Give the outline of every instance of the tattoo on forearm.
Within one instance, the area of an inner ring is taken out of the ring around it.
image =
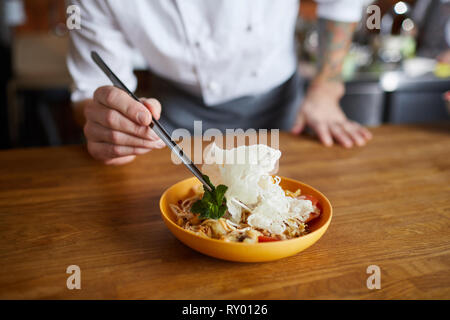
[[[319,19],[318,23],[319,37],[318,74],[317,78],[321,80],[336,81],[340,81],[343,62],[350,46],[353,34],[357,23],[350,23],[340,22],[323,19]]]

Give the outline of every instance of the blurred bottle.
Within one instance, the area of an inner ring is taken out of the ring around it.
[[[411,7],[407,2],[399,1],[389,10],[384,14],[381,20],[381,25],[379,43],[379,48],[377,53],[380,60],[385,63],[397,66],[403,59],[415,56],[416,46],[417,26],[412,15],[412,11]]]

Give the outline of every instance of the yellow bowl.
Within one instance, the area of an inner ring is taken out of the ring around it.
[[[190,231],[183,229],[175,223],[175,216],[171,210],[169,204],[171,203],[175,204],[179,201],[193,195],[192,187],[201,183],[194,177],[182,181],[172,186],[163,193],[160,200],[160,206],[163,220],[173,235],[186,245],[204,254],[221,259],[240,262],[262,262],[280,259],[286,257],[299,253],[318,241],[328,228],[332,217],[332,208],[330,202],[322,193],[308,185],[292,179],[281,177],[281,187],[285,190],[295,191],[300,188],[303,194],[308,194],[316,197],[322,207],[322,213],[320,217],[308,223],[310,233],[301,237],[293,239],[281,241],[260,243],[253,244],[228,242],[214,239],[203,238]]]

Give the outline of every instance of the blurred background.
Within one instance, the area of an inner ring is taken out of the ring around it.
[[[364,13],[364,17],[359,25],[349,54],[346,59],[343,72],[347,91],[341,102],[347,116],[369,126],[378,126],[384,123],[417,123],[446,121],[450,119],[450,81],[450,0],[411,0],[407,1],[382,0],[371,3],[378,6],[381,12],[380,29],[367,29],[366,20],[371,14]],[[70,100],[71,80],[65,64],[65,57],[68,45],[68,31],[66,27],[66,5],[64,0],[0,0],[0,46],[1,50],[0,99],[0,149],[41,146],[53,146],[83,142],[82,131],[73,120]],[[302,0],[297,27],[299,69],[305,80],[314,77],[318,43],[316,26],[315,1]],[[145,63],[136,53],[135,72],[139,80],[138,95],[144,95],[151,85]]]

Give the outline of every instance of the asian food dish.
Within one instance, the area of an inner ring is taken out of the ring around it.
[[[280,185],[281,178],[274,174],[281,152],[265,145],[243,146],[228,150],[221,149],[217,145],[213,144],[206,149],[202,170],[212,190],[208,190],[201,186],[193,188],[193,196],[169,205],[176,218],[176,223],[181,227],[203,237],[231,242],[253,243],[286,240],[296,238],[308,233],[308,223],[321,215],[321,205],[315,197],[306,194],[302,194],[302,190],[283,190]]]

